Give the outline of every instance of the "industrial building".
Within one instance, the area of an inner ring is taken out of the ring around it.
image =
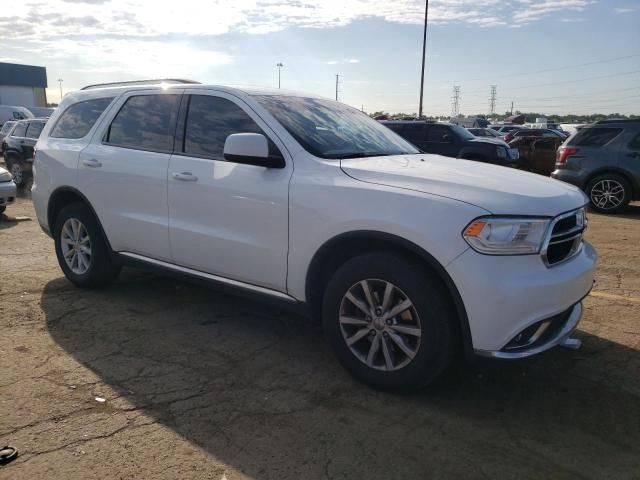
[[[11,105],[27,107],[47,107],[46,93],[47,83],[47,76],[45,67],[34,66],[0,62],[0,104],[5,105]]]

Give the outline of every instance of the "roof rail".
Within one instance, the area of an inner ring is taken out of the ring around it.
[[[635,118],[637,119],[617,119],[601,120],[594,123],[597,124],[618,124],[623,123],[621,124],[628,123],[635,123],[640,122],[640,118]]]
[[[148,84],[157,84],[161,83],[178,84],[199,84],[201,83],[193,80],[183,79],[159,79],[137,80],[118,82],[105,83],[88,85],[80,89],[83,90],[87,90],[91,89],[108,87],[121,86],[143,85]]]

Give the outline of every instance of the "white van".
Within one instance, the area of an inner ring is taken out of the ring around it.
[[[13,120],[21,120],[25,119],[34,118],[34,116],[28,109],[24,107],[16,106],[0,105],[0,128],[6,121]]]

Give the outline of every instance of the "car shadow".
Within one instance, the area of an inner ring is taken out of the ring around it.
[[[615,218],[636,219],[640,219],[640,202],[635,202],[629,204],[625,207],[618,213],[608,214],[601,214],[597,213],[590,209],[590,214],[593,214],[609,216]]]
[[[3,214],[0,214],[0,230],[7,229],[15,226],[18,222],[14,217],[10,216],[5,213],[1,213]]]
[[[159,275],[125,270],[119,281],[104,291],[82,291],[60,278],[47,283],[40,302],[51,337],[78,362],[97,374],[119,397],[225,463],[253,478],[415,478],[484,477],[497,478],[600,476],[616,471],[619,478],[625,478],[640,457],[640,352],[581,331],[576,334],[585,343],[580,351],[559,349],[524,363],[477,362],[458,366],[438,386],[413,395],[396,395],[373,390],[352,380],[331,355],[317,323],[278,308]],[[55,371],[53,382],[65,384],[65,372]]]

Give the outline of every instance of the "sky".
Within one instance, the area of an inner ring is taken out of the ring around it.
[[[425,0],[150,0],[23,0],[6,5],[0,18],[0,61],[46,66],[49,81],[48,100],[56,103],[60,98],[58,79],[62,79],[63,94],[88,84],[146,78],[189,78],[205,83],[278,87],[278,62],[283,64],[281,71],[282,88],[335,97],[336,74],[340,75],[338,100],[369,112],[378,111],[416,113],[418,107]],[[429,5],[424,111],[428,115],[445,115],[451,113],[453,86],[460,86],[459,111],[464,114],[489,113],[490,85],[496,85],[496,111],[502,113],[511,109],[547,113],[607,113],[640,114],[640,0],[430,0]]]

